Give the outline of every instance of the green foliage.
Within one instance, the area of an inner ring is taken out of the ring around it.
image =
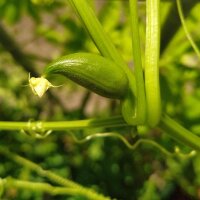
[[[117,132],[124,136],[129,143],[133,144],[140,138],[152,139],[173,153],[177,143],[157,128],[151,129],[147,127],[140,126],[133,129],[129,127],[109,128],[101,127],[90,129],[67,131],[55,131],[43,140],[39,140],[26,135],[20,131],[0,131],[1,140],[0,146],[24,157],[38,164],[45,169],[50,170],[64,178],[69,178],[78,183],[112,198],[127,200],[137,199],[142,200],[155,199],[199,199],[200,173],[199,169],[200,161],[199,153],[192,157],[183,156],[179,153],[174,156],[165,155],[159,148],[143,142],[136,150],[130,150],[117,138],[94,138],[84,143],[80,143],[80,139],[102,132]],[[89,93],[84,89],[61,77],[55,77],[54,82],[58,85],[66,83],[63,87],[51,90],[47,95],[40,99],[32,95],[30,90],[27,86],[29,70],[24,63],[25,58],[29,60],[38,74],[43,72],[43,67],[53,60],[67,54],[82,52],[98,53],[97,49],[72,9],[65,1],[51,0],[40,1],[30,0],[0,0],[0,23],[18,45],[19,49],[24,52],[24,59],[17,61],[9,47],[9,40],[6,48],[0,37],[0,121],[21,121],[38,120],[59,121],[81,119],[99,116],[104,117],[120,114],[119,101],[99,97]],[[161,37],[161,45],[167,43],[166,47],[162,49],[159,63],[162,103],[162,109],[198,136],[200,132],[199,115],[200,94],[199,79],[199,66],[200,62],[185,35],[180,22],[178,27],[170,39]],[[129,6],[128,1],[89,1],[94,6],[95,12],[107,33],[120,53],[126,64],[133,68]],[[12,177],[23,181],[44,182],[57,186],[53,181],[44,176],[39,175],[27,167],[16,163],[1,153],[0,174],[1,179]],[[3,200],[56,199],[83,200],[87,198],[82,195],[72,196],[65,196],[51,195],[47,192],[41,192],[12,188],[4,188],[0,179],[0,191]],[[188,13],[186,17],[186,24],[197,46],[200,44],[200,32],[197,28],[200,24],[199,5],[195,0],[191,0],[193,7],[185,6],[183,12]],[[170,8],[176,8],[174,3],[162,1],[161,24],[163,31],[167,21],[172,25],[167,30],[174,29],[172,21],[179,21],[177,13],[171,18]],[[145,2],[140,2],[138,6],[141,49],[141,54],[144,55],[144,12]],[[186,153],[192,149],[184,145],[178,144],[181,152]],[[71,135],[76,135],[76,141]],[[122,65],[120,59],[117,64]]]

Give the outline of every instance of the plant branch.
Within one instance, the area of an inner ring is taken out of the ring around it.
[[[35,182],[33,182],[21,180],[10,178],[6,178],[1,180],[5,189],[14,188],[26,190],[30,190],[34,192],[44,192],[48,193],[52,195],[75,195],[73,196],[80,195],[84,195],[79,188],[69,188],[63,187],[53,186],[47,183]]]
[[[119,127],[128,126],[120,115],[115,117],[100,119],[93,119],[81,120],[71,121],[45,122],[37,121],[39,122],[30,122],[32,121],[26,122],[16,122],[0,121],[0,130],[17,130],[34,131],[41,132],[39,131],[50,130],[54,130],[58,131],[72,129],[82,129],[86,128],[109,127]]]
[[[66,189],[64,192],[63,188],[61,191],[65,193],[69,192],[70,193],[71,191],[71,195],[74,194],[74,195],[78,193],[79,194],[86,196],[88,199],[93,200],[107,200],[111,199],[95,192],[94,190],[87,188],[84,187],[70,180],[59,176],[51,171],[45,170],[37,164],[16,154],[13,153],[1,146],[0,149],[0,153],[17,163],[34,171],[39,175],[43,177],[45,177],[54,182],[60,185],[67,187],[71,187],[70,188],[67,192],[67,188]],[[52,187],[48,184],[42,183],[38,183],[38,184],[42,184],[39,186],[42,186],[45,191],[45,187],[48,193],[50,187]],[[15,183],[17,183],[17,186],[25,187],[24,184],[26,182],[19,182],[21,181]],[[29,184],[28,188],[30,189],[33,187],[33,183],[27,182],[28,186]],[[36,182],[36,187],[37,185],[37,183]],[[76,193],[75,191],[76,189]]]
[[[48,122],[0,122],[0,130],[18,130],[33,131],[40,132],[50,130],[61,131],[79,129],[97,128],[102,127],[102,128],[115,127],[122,127],[129,126],[124,120],[122,116],[117,116],[115,117],[99,119],[92,119],[82,120],[70,121]],[[163,131],[179,142],[181,142],[186,145],[194,149],[195,150],[200,151],[200,137],[199,137],[183,127],[174,120],[169,117],[165,115],[161,117],[161,121],[158,126]]]

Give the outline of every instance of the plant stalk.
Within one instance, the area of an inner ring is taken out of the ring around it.
[[[121,116],[117,116],[115,117],[99,119],[76,120],[74,121],[62,121],[54,122],[56,121],[48,122],[44,122],[40,121],[32,122],[31,121],[27,122],[14,122],[4,121],[0,121],[0,130],[23,130],[27,131],[32,130],[32,131],[37,130],[35,131],[46,130],[51,130],[58,131],[79,129],[92,128],[97,128],[101,127],[104,128],[117,127],[121,127],[128,126]]]

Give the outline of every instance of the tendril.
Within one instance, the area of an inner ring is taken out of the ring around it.
[[[80,144],[85,143],[93,139],[100,138],[110,137],[117,138],[123,142],[127,148],[131,150],[135,150],[142,144],[147,144],[152,146],[156,148],[162,152],[162,153],[168,157],[173,157],[188,158],[192,157],[196,155],[196,151],[192,150],[191,152],[187,153],[182,153],[178,147],[175,147],[175,148],[174,152],[171,152],[161,145],[154,141],[153,140],[141,138],[137,140],[134,144],[132,144],[124,137],[117,133],[111,132],[101,133],[97,133],[90,135],[87,136],[81,139],[77,138],[71,131],[70,134],[74,140],[75,142]]]
[[[195,52],[199,59],[200,59],[200,51],[198,47],[194,41],[188,29],[185,21],[183,12],[181,2],[181,0],[176,0],[176,2],[177,6],[180,19],[185,33],[187,38]]]

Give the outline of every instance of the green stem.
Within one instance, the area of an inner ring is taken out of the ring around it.
[[[91,189],[87,188],[84,187],[70,180],[59,176],[51,171],[45,170],[37,164],[18,155],[13,153],[1,146],[0,149],[0,153],[9,158],[15,162],[34,171],[39,175],[43,177],[45,177],[54,182],[58,184],[66,187],[70,187],[70,189],[72,189],[76,190],[77,193],[83,195],[89,199],[94,200],[92,199],[99,200],[107,200],[111,199],[109,198],[97,193]],[[71,190],[72,193],[71,194],[73,193],[73,190]],[[68,191],[69,193],[70,191],[70,190]]]
[[[146,35],[145,56],[145,87],[146,91],[147,111],[147,121],[149,125],[149,126],[153,127],[157,125],[159,123],[161,115],[161,100],[160,93],[159,72],[159,68],[158,61],[159,63],[160,43],[160,0],[147,0],[146,3]]]
[[[138,124],[137,116],[135,108],[135,101],[134,101],[136,94],[135,76],[132,72],[127,66],[119,52],[116,49],[108,36],[103,29],[94,12],[87,2],[86,0],[69,0],[70,3],[75,10],[85,26],[85,27],[102,55],[114,61],[117,65],[118,66],[122,68],[126,74],[129,82],[129,88],[127,92],[127,96],[128,100],[123,104],[122,105],[122,113],[127,123],[132,124]]]
[[[116,49],[108,36],[103,29],[93,10],[87,2],[86,0],[69,0],[73,7],[85,26],[85,27],[93,40],[95,44],[103,56],[104,56],[112,60],[118,64],[118,66],[123,68],[123,69],[131,79],[134,77],[133,75],[127,66],[122,57]]]
[[[46,130],[56,130],[58,131],[70,129],[76,129],[93,128],[97,128],[101,127],[104,128],[115,127],[119,127],[128,126],[121,116],[115,116],[117,117],[99,119],[95,119],[79,120],[71,121],[45,122],[37,121],[39,122],[16,122],[0,121],[0,130],[26,130],[24,131],[34,130],[34,126],[39,132],[39,129]]]
[[[183,143],[183,144],[188,146],[198,151],[200,151],[200,137],[199,137],[192,133],[188,130],[183,127],[175,121],[166,115],[164,115],[161,120],[159,126],[163,131],[172,137],[176,140]]]
[[[7,179],[2,179],[3,183],[3,187],[7,188],[5,189],[14,188],[26,190],[31,190],[34,192],[46,192],[52,195],[75,195],[73,196],[79,195],[83,195],[80,189],[76,188],[71,188],[59,187],[53,186],[49,184],[45,183],[33,182],[21,180],[17,180],[12,178],[5,178]]]
[[[181,0],[176,0],[178,11],[182,25],[185,32],[186,36],[195,52],[199,58],[200,60],[200,52],[191,35],[187,27],[184,17],[182,9]]]
[[[161,114],[161,100],[160,93],[159,72],[159,65],[158,65],[160,50],[160,0],[147,0],[146,3],[146,34],[145,55],[145,87],[146,91],[147,109],[147,122],[149,126],[153,127],[157,125],[160,120]]]
[[[137,119],[139,123],[140,124],[144,124],[146,120],[146,106],[145,91],[144,82],[142,65],[141,54],[140,41],[139,32],[138,17],[138,13],[137,0],[129,0],[130,8],[131,23],[132,39],[133,54],[134,66],[136,82],[136,94],[137,92],[136,101],[136,109]]]
[[[13,153],[6,149],[2,146],[0,148],[0,153],[17,163],[34,171],[38,174],[43,177],[46,177],[58,184],[61,185],[68,187],[78,187],[78,184],[73,182],[73,181],[66,179],[55,174],[50,171],[45,170],[37,164],[18,155]]]
[[[39,123],[39,127],[43,130],[55,130],[59,131],[63,130],[74,129],[95,128],[100,127],[104,128],[109,127],[123,127],[128,126],[124,120],[122,116],[116,116],[116,117],[100,119],[79,120],[75,121],[47,122],[42,122],[42,126],[41,126],[40,122],[0,122],[0,130],[21,130],[21,129],[29,131],[30,129],[34,131],[34,127],[38,128]],[[200,151],[200,138],[183,127],[175,121],[168,117],[169,116],[164,115],[161,119],[159,126],[162,130],[178,141],[196,150]]]

